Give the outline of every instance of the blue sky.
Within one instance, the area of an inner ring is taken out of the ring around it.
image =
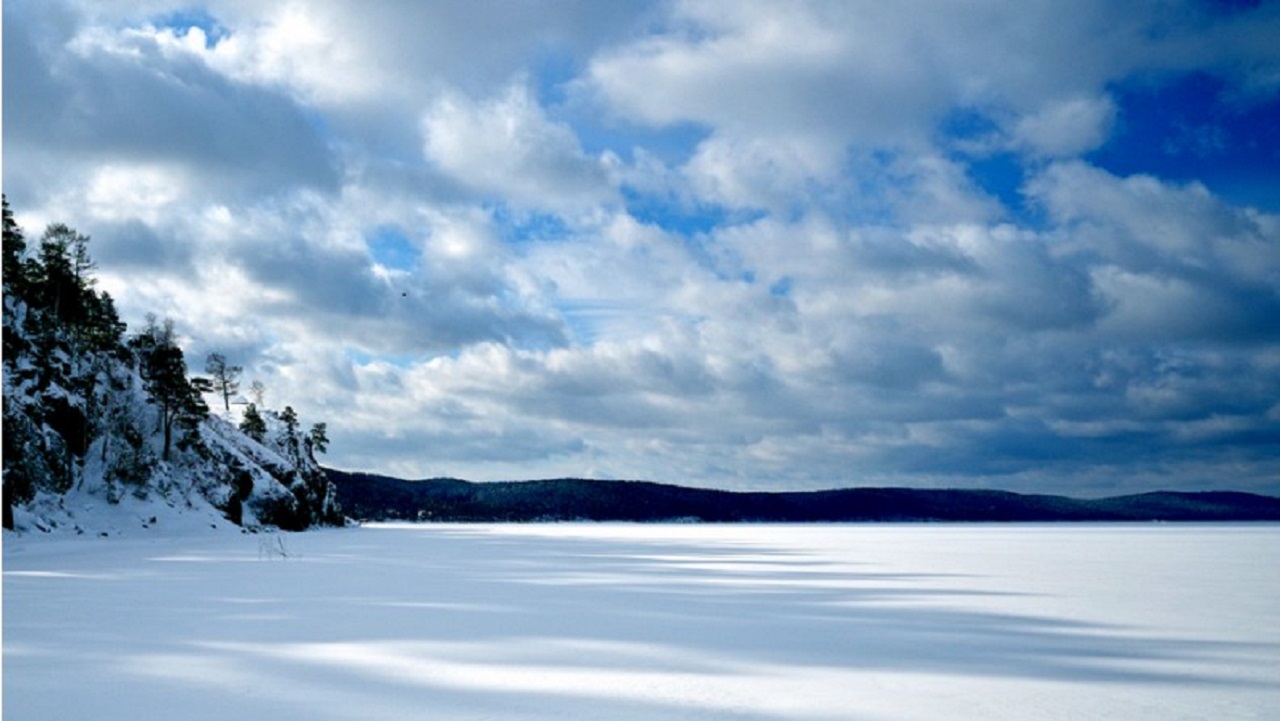
[[[12,1],[4,3],[4,192],[29,235],[58,220],[91,235],[102,283],[132,324],[149,312],[174,318],[194,367],[218,350],[267,387],[267,403],[330,425],[330,465],[408,477],[453,476],[484,480],[571,476],[635,478],[738,489],[799,489],[860,485],[992,487],[1083,495],[1221,487],[1280,494],[1280,46],[1279,2],[797,2],[322,2]]]

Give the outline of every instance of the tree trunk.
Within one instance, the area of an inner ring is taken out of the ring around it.
[[[163,447],[162,460],[166,462],[169,460],[172,434],[172,426],[176,413],[172,412],[167,408],[163,408],[163,412],[164,443]]]
[[[3,528],[13,530],[15,525],[13,511],[13,501],[10,484],[4,484],[0,493],[3,497],[3,517],[2,522]]]

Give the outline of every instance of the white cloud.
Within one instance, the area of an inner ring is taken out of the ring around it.
[[[1101,328],[1122,338],[1162,341],[1211,337],[1253,342],[1271,335],[1280,306],[1280,232],[1276,217],[1228,206],[1197,183],[1179,187],[1148,176],[1116,177],[1078,162],[1053,164],[1030,183],[1029,190],[1065,228],[1059,241],[1066,252],[1094,258],[1091,271],[1098,295],[1113,309]]]
[[[901,222],[913,224],[984,222],[998,219],[1005,213],[999,202],[977,187],[967,176],[967,170],[963,165],[934,154],[917,154],[899,158],[885,168],[886,199]]]
[[[1070,157],[1092,150],[1103,144],[1109,136],[1116,114],[1116,107],[1109,97],[1092,97],[1068,98],[1050,104],[1017,120],[1012,129],[1013,145],[1027,150],[1036,155],[1055,157]]]
[[[212,67],[240,81],[262,84],[280,84],[293,89],[305,100],[325,105],[368,101],[391,90],[359,41],[344,24],[336,6],[284,1],[267,6],[266,12],[206,49],[204,33],[197,28],[189,33],[180,46],[201,57]],[[173,37],[173,29],[163,29],[161,33]]]
[[[1280,260],[1264,251],[1279,238],[1274,216],[1230,206],[1197,182],[1180,185],[1165,182],[1145,174],[1121,178],[1078,161],[1051,164],[1028,184],[1028,192],[1045,207],[1056,223],[1068,226],[1091,225],[1087,238],[1092,250],[1104,252],[1111,261],[1125,265],[1214,269],[1231,258],[1229,269],[1262,277],[1280,269]]]
[[[800,131],[809,136],[844,139],[850,127],[860,128],[871,142],[899,139],[919,126],[904,126],[895,121],[927,111],[932,103],[912,82],[928,82],[898,37],[891,34],[873,39],[858,36],[859,16],[878,12],[870,6],[823,3],[779,5],[748,3],[729,5],[705,3],[678,3],[672,31],[596,56],[589,71],[591,87],[619,114],[653,123],[701,122],[737,133],[772,135]]]
[[[596,56],[590,68],[591,87],[618,113],[658,124],[689,121],[766,136],[795,131],[840,142],[874,145],[918,144],[941,114],[952,105],[1005,106],[1018,113],[1048,114],[1026,129],[1061,144],[1063,130],[1047,128],[1055,113],[1079,116],[1084,109],[1065,106],[1128,68],[1150,48],[1135,44],[1133,29],[1158,20],[1141,7],[1121,9],[1106,3],[988,3],[891,5],[846,2],[760,3],[678,2],[670,31]]]
[[[101,2],[77,8],[90,22],[91,34],[109,43],[120,25],[127,25],[124,35],[149,36],[171,51],[188,53],[236,81],[280,87],[302,101],[338,111],[349,105],[405,108],[419,103],[443,87],[462,86],[469,91],[488,88],[522,70],[527,56],[552,43],[583,52],[632,25],[626,13],[595,2],[567,2],[550,13],[536,6],[510,5],[501,12],[477,11],[471,3],[455,0],[427,3],[370,3],[357,0],[291,0],[267,5],[243,0],[212,0],[204,5],[224,32],[213,38],[198,26],[183,27],[182,18],[193,7],[169,2]]]
[[[155,223],[186,195],[186,180],[181,170],[158,164],[102,165],[93,170],[85,189],[79,193],[88,203],[88,211],[94,218],[110,221],[137,219],[147,223]]]
[[[441,170],[476,190],[502,197],[519,205],[540,208],[565,209],[607,201],[612,194],[601,163],[584,155],[572,130],[567,125],[549,120],[523,83],[516,83],[491,101],[476,103],[454,92],[445,93],[435,101],[423,118],[424,152]]]
[[[784,213],[790,208],[810,203],[813,197],[838,182],[844,155],[840,147],[799,137],[771,136],[735,137],[731,134],[717,134],[701,143],[693,156],[682,170],[697,200],[739,208],[761,208]]]
[[[1106,143],[1118,110],[1107,89],[1113,81],[1194,66],[1264,85],[1271,54],[1245,20],[1273,9],[1208,20],[1195,8],[1165,16],[1162,3],[725,3],[504,5],[501,13],[472,3],[226,2],[207,8],[216,29],[181,28],[184,7],[166,3],[5,4],[6,193],[25,224],[62,220],[92,234],[103,281],[132,322],[147,310],[175,316],[195,358],[221,349],[269,384],[272,401],[331,424],[333,464],[417,476],[442,474],[489,478],[595,474],[734,486],[826,486],[852,482],[1016,484],[1063,491],[1098,473],[1089,486],[1230,467],[1255,488],[1274,488],[1274,408],[1280,217],[1230,206],[1203,184],[1117,176],[1071,158]],[[1008,208],[984,189],[975,158],[1012,148],[1030,208]],[[988,124],[977,139],[938,137],[948,113],[972,113]],[[390,237],[401,262],[381,264],[378,244]],[[1247,41],[1239,54],[1219,42],[1224,36]]]

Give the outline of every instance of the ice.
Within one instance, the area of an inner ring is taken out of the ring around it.
[[[1280,525],[856,525],[834,526],[555,524],[537,525],[382,525],[287,535],[199,533],[118,538],[5,536],[3,710],[5,719],[473,719],[1280,719]]]

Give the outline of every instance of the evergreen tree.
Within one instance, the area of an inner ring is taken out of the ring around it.
[[[218,393],[224,401],[224,410],[229,412],[230,398],[239,391],[239,377],[243,370],[242,366],[228,365],[225,356],[216,352],[208,355],[206,362],[206,371],[210,376],[214,391]]]
[[[26,241],[22,231],[15,221],[5,196],[3,203],[3,292],[4,301],[3,312],[4,317],[3,332],[3,356],[7,358],[15,357],[25,347],[27,342],[21,331],[19,322],[14,315],[17,311],[17,303],[28,301],[29,292],[28,271],[25,261],[27,249]]]
[[[320,453],[326,453],[329,440],[327,436],[327,423],[321,422],[313,425],[308,435],[307,441],[310,447]]]
[[[199,430],[201,422],[209,415],[209,409],[195,384],[188,384],[189,392],[183,396],[175,418],[176,424],[181,433],[178,442],[179,448],[183,450],[198,450],[202,448]]]
[[[91,351],[114,352],[119,351],[127,326],[119,317],[112,296],[105,292],[92,296],[86,310],[85,324],[80,335],[87,349]]]
[[[149,327],[133,344],[140,360],[140,369],[148,396],[160,409],[160,424],[163,431],[163,460],[169,460],[175,424],[188,438],[208,410],[195,386],[188,380],[184,354],[174,341],[171,321],[167,321],[162,329],[155,326],[153,317],[149,317]]]
[[[89,293],[92,282],[88,272],[93,266],[87,259],[87,238],[64,224],[57,223],[48,226],[40,242],[39,252],[37,305],[51,313],[55,322],[71,326],[79,326],[85,318],[85,296]]]
[[[286,406],[280,417],[285,425],[285,432],[287,436],[292,436],[296,434],[298,425],[298,418],[296,412],[291,406]]]
[[[284,425],[284,430],[280,438],[280,445],[287,450],[291,459],[297,463],[300,459],[298,443],[298,417],[292,406],[286,406],[280,417]]]
[[[264,443],[267,430],[265,421],[257,409],[256,404],[250,403],[246,408],[239,426],[240,430],[251,438],[260,443]]]
[[[3,274],[4,292],[6,296],[12,295],[25,300],[26,291],[24,259],[27,247],[24,235],[14,219],[5,195],[3,199]]]
[[[97,267],[88,252],[89,239],[63,223],[49,225],[41,239],[38,257],[20,264],[6,254],[6,263],[21,269],[15,270],[22,282],[33,286],[27,293],[26,301],[44,316],[42,325],[45,333],[62,336],[71,343],[70,353],[78,357],[86,351],[113,351],[119,348],[125,330],[110,294],[95,292],[96,279],[91,272]]]
[[[173,426],[185,399],[186,373],[185,362],[180,350],[174,346],[165,344],[156,347],[146,356],[144,368],[144,378],[149,397],[161,408],[161,424],[164,432],[163,459],[169,460]]]

